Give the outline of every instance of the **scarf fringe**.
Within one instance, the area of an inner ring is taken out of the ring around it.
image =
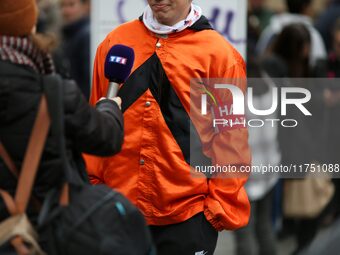
[[[9,61],[14,64],[29,66],[33,68],[37,72],[41,74],[50,74],[55,72],[55,69],[51,55],[43,52],[35,45],[31,37],[22,37],[4,36],[0,36],[0,59],[4,61]]]

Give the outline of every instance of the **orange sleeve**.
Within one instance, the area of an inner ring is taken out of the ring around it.
[[[108,81],[104,75],[104,63],[107,50],[105,48],[106,43],[104,40],[99,46],[97,50],[95,59],[94,64],[93,74],[92,87],[90,101],[90,105],[96,105],[97,101],[102,97],[107,94],[103,92],[105,92],[108,86]],[[103,176],[103,159],[104,158],[86,154],[83,154],[90,182],[93,184],[99,184],[104,183]]]
[[[247,180],[247,176],[243,174],[242,176],[233,174],[230,176],[221,176],[209,179],[209,193],[205,201],[205,209],[204,213],[208,221],[218,230],[232,230],[240,228],[244,226],[248,223],[250,212],[250,204],[244,186]],[[205,152],[212,160],[213,165],[221,165],[226,166],[231,165],[240,169],[240,166],[246,166],[251,164],[251,155],[248,143],[248,131],[246,127],[232,130],[224,130],[216,134],[205,148]],[[217,70],[215,77],[220,77],[238,79],[244,80],[238,85],[244,93],[246,90],[246,74],[244,61],[236,51],[228,55],[233,56],[236,63],[226,70],[223,70],[223,59],[219,66],[221,70]]]
[[[95,105],[96,103],[101,97],[106,96],[106,89],[107,91],[109,81],[105,78],[104,71],[104,63],[106,55],[108,50],[106,46],[106,40],[99,45],[99,46],[96,53],[94,64],[93,74],[92,85],[91,93],[90,102],[91,105]]]

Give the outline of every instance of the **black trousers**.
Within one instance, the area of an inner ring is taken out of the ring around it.
[[[177,224],[162,226],[150,226],[151,231],[157,251],[157,255],[213,255],[217,243],[218,233],[206,219],[203,212],[196,215],[184,222]]]

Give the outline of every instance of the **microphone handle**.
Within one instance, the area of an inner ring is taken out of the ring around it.
[[[109,85],[107,92],[107,93],[106,97],[108,98],[112,98],[117,96],[119,88],[119,84],[115,82],[110,82]]]

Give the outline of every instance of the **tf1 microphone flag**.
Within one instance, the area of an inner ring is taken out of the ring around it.
[[[120,44],[116,44],[109,51],[106,58],[105,63],[104,71],[105,73],[105,77],[111,82],[120,84],[125,82],[131,72],[134,62],[135,57],[134,50],[131,48]]]

